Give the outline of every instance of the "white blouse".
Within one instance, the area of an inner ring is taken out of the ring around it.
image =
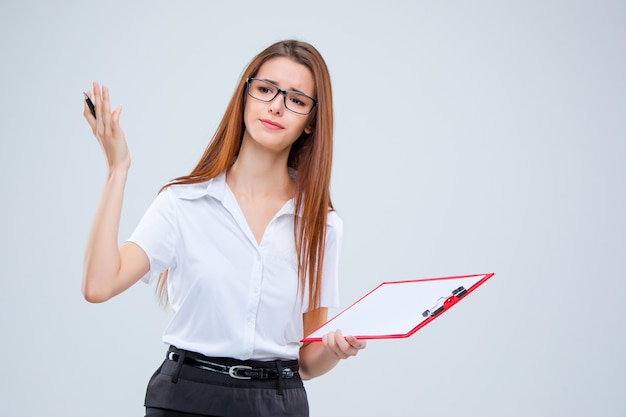
[[[150,283],[161,272],[169,269],[167,288],[173,317],[163,334],[163,342],[209,356],[260,360],[297,359],[303,335],[302,314],[307,311],[308,290],[302,303],[298,281],[294,234],[294,200],[288,201],[268,224],[259,245],[222,174],[212,180],[198,184],[170,186],[160,193],[145,214],[129,239],[143,249],[149,258],[150,270],[143,280]],[[342,232],[342,221],[335,212],[330,212],[327,219],[328,224],[320,307],[338,308],[338,262]]]

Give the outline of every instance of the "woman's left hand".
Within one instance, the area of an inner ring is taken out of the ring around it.
[[[353,336],[343,336],[341,330],[336,330],[338,331],[328,333],[323,336],[322,342],[323,346],[337,357],[337,359],[346,359],[352,356],[356,356],[358,352],[366,347],[366,341],[357,339]]]

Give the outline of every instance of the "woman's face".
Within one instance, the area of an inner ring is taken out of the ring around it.
[[[252,140],[258,145],[277,153],[289,152],[290,147],[300,136],[307,127],[308,115],[297,113],[288,109],[285,105],[285,94],[279,93],[272,101],[261,101],[247,94],[244,110],[244,121],[245,125],[244,140]],[[288,58],[278,57],[266,61],[260,68],[254,78],[266,81],[274,85],[260,83],[252,84],[255,88],[253,94],[260,96],[268,94],[267,99],[271,98],[272,90],[276,87],[285,91],[295,91],[300,92],[310,97],[315,97],[315,84],[312,74],[308,68]],[[289,100],[289,107],[298,110],[304,105],[298,100]]]

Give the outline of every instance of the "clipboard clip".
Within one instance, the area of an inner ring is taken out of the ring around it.
[[[434,305],[430,308],[426,310],[421,315],[426,318],[436,316],[446,310],[457,302],[461,298],[467,294],[467,290],[462,286],[452,291],[451,295],[447,297],[440,297]]]

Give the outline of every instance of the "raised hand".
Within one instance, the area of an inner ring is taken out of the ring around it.
[[[127,171],[130,166],[130,156],[124,133],[119,123],[120,116],[122,109],[121,105],[111,111],[109,91],[106,86],[100,87],[98,83],[93,82],[93,92],[85,92],[94,103],[96,118],[92,115],[86,103],[84,105],[83,114],[91,128],[94,135],[98,140],[105,154],[109,171],[123,170]]]

